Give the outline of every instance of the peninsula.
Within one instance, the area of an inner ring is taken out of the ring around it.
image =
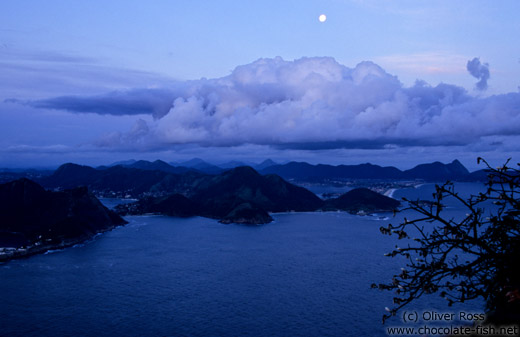
[[[101,204],[99,200],[84,187],[75,188],[58,192],[47,191],[35,182],[24,178],[0,185],[0,261],[41,253],[51,249],[58,249],[74,245],[89,239],[98,234],[128,223],[118,215]]]

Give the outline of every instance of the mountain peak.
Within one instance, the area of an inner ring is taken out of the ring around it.
[[[95,169],[89,166],[85,166],[73,163],[65,163],[57,168],[55,172],[54,171],[53,176],[59,176],[63,174],[69,174],[72,172],[76,173],[75,174],[88,172],[95,171],[97,171]]]
[[[33,181],[26,178],[22,178],[17,180],[16,180],[0,185],[0,191],[3,191],[3,193],[9,192],[11,198],[19,198],[23,199],[27,197],[27,195],[42,195],[46,191],[38,184]]]
[[[277,163],[270,159],[267,159],[263,161],[259,164],[257,165],[255,165],[255,169],[260,170],[261,170],[268,167],[272,166],[277,165]]]
[[[447,165],[453,173],[457,174],[458,175],[465,175],[469,174],[469,171],[467,169],[459,160],[455,159],[451,163]]]
[[[237,176],[241,177],[246,176],[257,177],[261,176],[255,169],[249,166],[238,166],[227,171],[226,174],[232,176]]]

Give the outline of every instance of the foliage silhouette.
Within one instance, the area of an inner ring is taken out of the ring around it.
[[[483,158],[478,158],[478,163],[483,162],[487,167],[488,180],[485,191],[465,199],[455,192],[454,183],[448,182],[436,187],[432,202],[402,199],[407,203],[407,207],[399,211],[411,210],[418,214],[417,218],[410,221],[406,217],[402,223],[379,228],[382,233],[388,235],[398,235],[398,239],[409,239],[406,247],[398,248],[385,255],[393,257],[402,256],[408,260],[406,267],[387,284],[372,284],[373,288],[394,291],[396,295],[393,300],[394,307],[385,309],[390,313],[383,315],[383,323],[406,305],[425,294],[438,293],[447,300],[449,306],[455,303],[481,298],[485,300],[489,317],[501,318],[510,315],[508,322],[518,322],[520,301],[516,295],[520,287],[520,169],[509,167],[510,159],[502,167],[492,168]],[[466,214],[459,218],[446,216],[444,211],[446,207],[445,200],[452,198],[466,210]]]

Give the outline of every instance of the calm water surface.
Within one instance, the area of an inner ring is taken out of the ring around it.
[[[378,228],[401,218],[383,220],[379,217],[362,217],[341,213],[295,213],[274,215],[274,223],[258,227],[219,224],[213,220],[202,218],[181,219],[158,216],[127,217],[129,224],[104,234],[81,246],[0,265],[0,336],[320,336],[387,336],[380,322],[385,306],[391,306],[392,294],[370,289],[370,283],[386,282],[404,265],[403,261],[382,256],[395,246],[394,238],[381,235]],[[412,307],[418,310],[435,309],[440,312],[479,309],[480,305],[475,304],[449,309],[440,297],[431,295]],[[420,188],[397,191],[395,196],[431,195],[431,184]],[[389,325],[403,325],[396,317]]]

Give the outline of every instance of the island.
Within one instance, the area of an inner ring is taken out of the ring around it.
[[[363,214],[383,212],[390,212],[398,208],[400,204],[399,201],[373,191],[367,188],[357,188],[343,194],[337,198],[326,200],[323,210],[340,210],[352,213]]]
[[[177,193],[166,196],[144,198],[134,203],[120,205],[115,209],[120,215],[153,213],[174,216],[201,216],[216,219],[223,223],[233,223],[255,225],[270,223],[273,219],[268,213],[294,211],[316,211],[323,205],[323,201],[313,193],[304,188],[289,183],[276,175],[262,175],[252,168],[247,166],[232,169],[218,175],[206,176],[202,179],[199,177],[188,186],[183,195]]]
[[[254,225],[269,223],[273,220],[269,213],[286,212],[343,211],[363,214],[393,211],[400,205],[399,201],[365,188],[354,189],[334,199],[323,200],[305,188],[291,184],[275,174],[262,175],[250,167],[244,166],[232,169],[218,175],[210,176],[193,184],[184,195],[178,193],[166,196],[144,198],[134,203],[121,204],[116,207],[116,211],[121,215],[156,214],[185,217],[192,216],[200,216],[217,219],[222,223],[232,223]]]

